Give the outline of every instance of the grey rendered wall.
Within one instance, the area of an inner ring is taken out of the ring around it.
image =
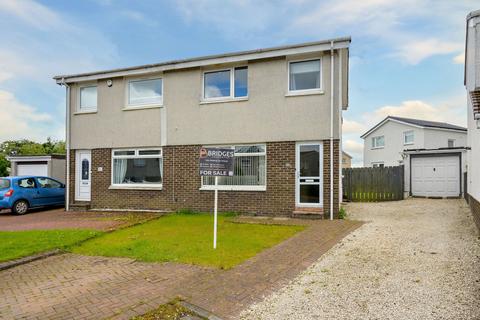
[[[164,106],[160,108],[129,111],[121,111],[125,104],[126,81],[122,78],[113,78],[113,86],[109,88],[104,80],[98,82],[98,112],[93,114],[74,114],[78,101],[78,85],[72,85],[71,96],[71,149],[81,149],[173,145],[209,144],[314,140],[328,139],[330,132],[330,55],[320,53],[316,55],[297,57],[291,59],[310,58],[322,56],[322,70],[323,94],[287,97],[288,67],[288,60],[284,57],[276,59],[249,61],[249,97],[247,101],[205,104],[201,104],[202,82],[202,73],[204,69],[199,68],[167,72],[162,75],[164,82]],[[340,84],[338,55],[336,55],[335,71],[334,128],[334,139],[340,138],[339,120],[341,116],[339,105],[347,103],[339,100],[339,90]],[[343,56],[342,75],[348,67],[347,59],[348,53],[345,49]],[[347,95],[346,75],[342,77],[342,97]],[[213,65],[213,69],[226,67]]]
[[[49,165],[49,176],[62,182],[65,183],[66,179],[66,160],[64,159],[58,159],[52,158],[49,162],[48,167]]]

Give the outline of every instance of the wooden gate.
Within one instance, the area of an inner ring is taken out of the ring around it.
[[[364,168],[347,168],[343,169],[343,196],[344,200],[348,201],[367,202],[386,201],[403,200],[404,196],[404,166],[396,166],[392,167]]]

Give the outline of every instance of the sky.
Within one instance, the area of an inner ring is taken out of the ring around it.
[[[67,74],[153,63],[162,61],[348,36],[352,37],[350,53],[349,109],[344,113],[343,138],[343,149],[352,155],[354,165],[361,165],[363,145],[360,135],[388,115],[393,115],[448,122],[466,126],[466,97],[463,81],[465,18],[469,12],[480,8],[478,0],[327,0],[278,0],[274,1],[240,0],[233,1],[217,0],[138,1],[116,0],[49,1],[45,0],[0,0],[0,140],[27,138],[40,142],[50,136],[56,139],[65,139],[65,89],[55,84],[51,77],[60,74]]]

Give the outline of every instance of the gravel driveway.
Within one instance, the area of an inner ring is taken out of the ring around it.
[[[452,319],[480,319],[480,238],[468,208],[463,200],[410,199],[406,201],[378,203],[352,203],[347,206],[348,218],[369,222],[344,239],[288,285],[242,313],[242,319]]]

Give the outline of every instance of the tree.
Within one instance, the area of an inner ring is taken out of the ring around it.
[[[66,154],[65,141],[59,141],[53,140],[50,136],[45,143],[39,143],[29,140],[25,139],[19,140],[11,140],[5,141],[0,144],[0,176],[4,176],[8,175],[8,168],[10,167],[10,163],[6,158],[9,156],[36,155]]]
[[[8,170],[9,166],[9,162],[3,154],[0,154],[0,177],[3,177],[8,176],[9,172]]]

